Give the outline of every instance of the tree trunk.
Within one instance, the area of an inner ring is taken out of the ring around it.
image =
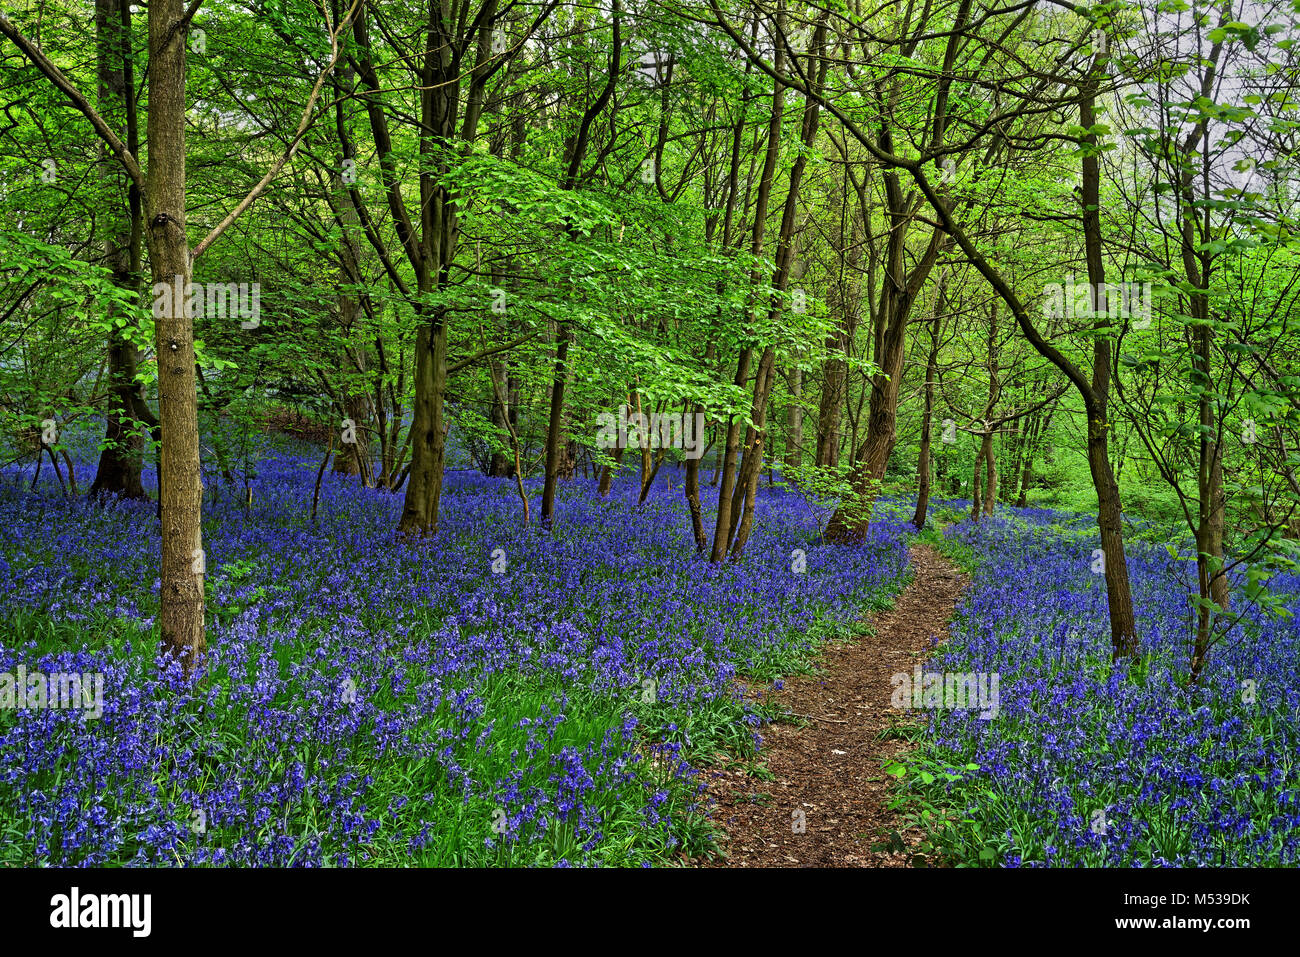
[[[803,427],[802,389],[803,383],[803,371],[796,365],[790,372],[790,397],[787,413],[786,448],[783,463],[789,469],[798,469],[802,463]]]
[[[1108,412],[1112,342],[1110,335],[1098,335],[1094,341],[1094,362],[1091,395],[1084,398],[1088,420],[1088,455],[1090,471],[1099,499],[1098,523],[1104,560],[1112,638],[1113,659],[1136,654],[1137,642],[1124,543],[1120,494],[1109,457],[1108,442],[1112,426]],[[1105,289],[1105,281],[1100,216],[1100,169],[1095,135],[1090,133],[1091,147],[1082,157],[1082,194],[1084,234],[1089,281],[1094,291]],[[1086,129],[1093,129],[1097,122],[1094,101],[1096,86],[1092,80],[1080,102],[1080,123]],[[1102,294],[1094,292],[1093,299],[1100,309]],[[1104,326],[1110,320],[1101,318],[1097,323]]]
[[[989,309],[989,330],[987,342],[989,387],[983,419],[984,427],[981,446],[981,456],[987,469],[983,503],[985,514],[992,516],[996,502],[997,480],[996,461],[993,438],[996,425],[994,418],[994,412],[1001,397],[1002,385],[998,352],[998,311],[996,301]]]
[[[1090,413],[1088,424],[1088,455],[1090,470],[1099,498],[1098,520],[1104,563],[1112,637],[1113,659],[1137,653],[1137,643],[1123,537],[1122,510],[1118,485],[1115,480],[1108,455],[1107,420],[1103,417]]]
[[[934,309],[931,320],[931,337],[930,348],[927,358],[922,427],[918,464],[918,489],[917,504],[912,523],[919,531],[926,523],[931,486],[931,451],[934,392],[941,329],[945,274],[941,271],[936,292]]]
[[[703,452],[707,450],[701,447],[701,456],[687,460],[684,484],[684,492],[692,522],[692,531],[697,553],[702,555],[708,547],[708,541],[704,527],[700,494],[699,470]],[[705,361],[706,365],[711,367],[716,355],[716,344],[711,338],[706,348]],[[687,415],[704,415],[704,405],[698,402],[694,404],[687,403]],[[699,446],[704,446],[704,428],[694,431]]]
[[[983,455],[987,470],[986,477],[984,508],[984,513],[991,517],[994,513],[997,494],[997,478],[996,457],[992,432],[985,434]]]
[[[775,348],[769,344],[760,360],[756,376],[752,414],[753,427],[747,427],[745,457],[729,517],[732,526],[730,551],[734,558],[743,551],[752,528],[758,483],[762,467],[768,403],[775,377]],[[801,129],[801,149],[791,169],[777,241],[776,265],[772,281],[774,295],[768,306],[768,322],[774,325],[781,311],[780,298],[787,288],[793,265],[797,206],[808,156],[818,133],[820,118],[819,105],[813,98],[805,101]],[[817,22],[809,47],[808,72],[814,75],[814,90],[821,90],[829,63],[822,54],[825,48],[828,14],[823,14]],[[779,142],[779,124],[781,109],[774,104],[773,126],[770,132],[769,150]],[[764,224],[756,220],[757,248],[762,246],[757,230]],[[777,88],[774,98],[782,92]]]
[[[419,97],[419,178],[418,233],[404,201],[369,38],[366,7],[357,15],[353,29],[360,55],[355,62],[365,90],[365,101],[395,229],[416,277],[415,313],[419,326],[416,335],[413,416],[410,432],[411,461],[406,473],[409,478],[397,532],[411,538],[436,533],[443,482],[448,424],[445,420],[448,330],[446,305],[428,306],[427,297],[446,289],[459,238],[457,203],[444,185],[449,144],[474,142],[483,108],[482,88],[492,56],[490,28],[495,17],[496,0],[486,0],[473,23],[454,20],[448,8],[431,3],[428,9],[423,54],[417,69]],[[462,98],[463,63],[460,54],[475,50],[468,94]]]
[[[205,650],[204,627],[205,557],[202,548],[201,517],[202,501],[193,325],[188,307],[191,272],[190,252],[186,229],[186,157],[185,134],[186,84],[186,31],[179,26],[185,9],[182,0],[153,0],[148,12],[149,33],[148,164],[146,199],[149,247],[153,281],[161,436],[160,501],[162,547],[159,622],[164,652],[181,658],[186,670],[194,669]]]
[[[720,468],[721,476],[717,500],[717,512],[710,561],[716,563],[725,559],[730,540],[731,518],[733,492],[736,485],[736,467],[740,442],[740,423],[734,416],[729,419],[727,426],[724,453]],[[739,357],[735,384],[742,389],[747,383],[752,350],[744,346]],[[714,481],[718,478],[715,472]]]
[[[874,356],[882,371],[871,379],[866,438],[854,456],[855,470],[852,482],[856,501],[851,512],[838,508],[828,524],[824,538],[829,542],[858,543],[865,540],[870,522],[869,511],[861,507],[870,502],[884,477],[890,456],[897,440],[896,425],[898,398],[906,347],[906,329],[915,299],[946,243],[941,231],[935,228],[927,249],[910,272],[906,271],[906,227],[911,218],[911,206],[903,195],[896,172],[891,171],[885,175],[890,227],[887,257],[888,272],[882,286],[876,322]]]
[[[760,362],[755,384],[754,428],[746,430],[753,435],[746,438],[750,441],[745,450],[744,459],[731,510],[732,528],[729,552],[733,558],[738,557],[745,547],[752,525],[758,484],[763,460],[766,419],[768,400],[774,376],[774,349],[769,346]]]
[[[145,402],[143,386],[137,382],[138,351],[126,335],[114,329],[108,336],[108,375],[110,386],[106,415],[106,436],[90,494],[110,493],[128,498],[145,498],[141,476],[143,466],[145,429],[157,427],[157,420]],[[97,41],[98,105],[100,114],[133,154],[140,155],[134,102],[131,15],[125,0],[96,0],[95,15]],[[143,235],[143,218],[138,186],[128,178],[124,182],[120,168],[101,142],[99,167],[101,180],[112,199],[105,214],[107,225],[104,240],[105,260],[116,286],[138,293]]]
[[[368,486],[373,484],[370,457],[365,382],[369,365],[362,341],[356,334],[356,326],[364,312],[359,293],[349,288],[340,288],[336,296],[342,345],[340,359],[344,413],[355,425],[355,442],[347,444],[335,454],[333,468],[336,474],[361,475]],[[358,212],[353,203],[351,194],[339,173],[335,175],[334,186],[341,226],[339,287],[360,286],[362,282],[357,232],[360,226]],[[355,152],[349,139],[343,141],[342,162],[355,161]],[[354,357],[350,347],[354,342],[358,346]],[[342,121],[341,104],[337,108],[340,112],[340,128]],[[347,84],[346,74],[341,79]]]
[[[542,526],[549,526],[552,519],[557,481],[561,470],[561,430],[564,398],[567,380],[567,361],[570,339],[569,330],[567,324],[560,324],[554,369],[546,446],[545,476],[541,514]]]
[[[439,318],[421,325],[417,332],[415,348],[416,355],[415,386],[411,432],[412,455],[408,482],[398,529],[400,534],[410,537],[430,536],[436,531],[444,473],[446,429],[444,423],[444,400],[446,385],[446,323]]]
[[[1042,426],[1040,416],[1032,416],[1026,425],[1025,430],[1022,454],[1021,477],[1018,496],[1014,504],[1021,509],[1027,507],[1027,496],[1032,474],[1032,469],[1039,433]]]
[[[510,424],[510,409],[507,403],[508,388],[504,361],[494,359],[490,362],[488,371],[492,381],[494,390],[499,394],[501,401],[492,402],[491,423],[502,432],[509,432]],[[490,462],[488,474],[492,477],[509,477],[512,469],[511,457],[503,450],[493,452]]]
[[[819,467],[836,468],[839,463],[840,445],[843,438],[840,425],[847,394],[847,361],[852,353],[859,317],[859,269],[863,253],[863,223],[859,210],[849,215],[849,171],[845,166],[843,188],[838,196],[841,219],[835,253],[842,265],[840,277],[831,286],[830,306],[832,315],[838,317],[837,327],[828,336],[825,343],[828,356],[823,366],[821,394],[819,402],[815,464]]]
[[[569,347],[574,332],[568,324],[560,323],[546,446],[546,465],[541,516],[542,526],[549,526],[552,516],[557,481],[561,473],[561,432]],[[620,71],[623,42],[621,29],[622,15],[620,0],[612,0],[612,34],[613,46],[607,83],[595,100],[584,111],[576,133],[566,144],[567,171],[560,187],[565,190],[576,190],[579,183],[579,174],[587,153],[592,125],[611,100]],[[575,238],[571,225],[568,229],[570,239]]]
[[[767,214],[780,147],[785,86],[777,79],[774,84],[766,150],[757,192],[750,249],[755,260],[762,255]],[[738,486],[736,471],[740,442],[740,422],[734,415],[728,418],[724,458],[722,462],[715,529],[710,559],[714,563],[722,561],[726,556],[730,545],[733,526],[733,496]],[[747,385],[754,347],[745,344],[740,351],[734,383],[742,389]],[[775,71],[779,76],[784,68],[784,49],[778,44],[775,55]],[[781,5],[776,14],[777,27],[783,28],[785,20],[784,9]],[[755,383],[756,394],[762,383],[761,367]],[[756,285],[759,277],[751,275]]]

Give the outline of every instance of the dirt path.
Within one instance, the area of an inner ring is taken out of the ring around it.
[[[853,642],[829,645],[821,656],[821,676],[792,678],[770,699],[792,714],[813,717],[804,724],[782,723],[764,727],[761,761],[775,780],[743,768],[715,771],[707,782],[714,823],[727,832],[726,858],[708,862],[708,866],[907,866],[910,850],[871,850],[896,830],[907,847],[919,843],[920,834],[906,832],[887,805],[893,780],[881,770],[885,762],[906,752],[908,741],[878,738],[878,732],[909,720],[909,716],[889,707],[894,673],[908,672],[932,653],[934,637],[942,639],[958,598],[968,582],[966,576],[929,547],[917,543],[910,550],[914,579],[891,608],[873,619],[874,634],[857,636]]]

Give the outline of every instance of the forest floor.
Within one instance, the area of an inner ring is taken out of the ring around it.
[[[695,863],[717,867],[900,867],[908,865],[924,835],[906,825],[888,806],[895,779],[884,772],[883,765],[904,755],[912,746],[906,738],[887,734],[892,729],[924,720],[891,708],[892,676],[925,661],[946,635],[946,625],[969,578],[930,547],[917,542],[910,550],[913,579],[890,608],[874,616],[869,632],[827,646],[819,658],[820,674],[789,679],[766,700],[789,713],[798,723],[780,722],[764,727],[760,765],[715,770],[704,773],[713,824],[728,835],[722,846],[725,856]]]

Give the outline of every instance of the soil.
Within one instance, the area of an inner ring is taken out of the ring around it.
[[[875,615],[868,633],[825,647],[819,661],[820,675],[787,679],[781,691],[768,691],[764,697],[793,718],[761,728],[763,743],[758,763],[704,772],[713,824],[727,834],[721,845],[724,857],[694,861],[697,865],[719,867],[898,867],[927,863],[915,850],[925,835],[909,827],[888,807],[896,780],[882,769],[889,760],[901,758],[912,745],[908,740],[881,735],[892,728],[919,723],[918,715],[891,708],[892,676],[925,661],[946,636],[946,626],[969,579],[927,545],[914,544],[910,551],[914,577],[890,609]]]

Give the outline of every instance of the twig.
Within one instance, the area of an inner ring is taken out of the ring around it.
[[[833,719],[822,716],[792,712],[787,712],[783,717],[800,717],[832,723],[847,724],[849,720]]]
[[[334,443],[334,430],[330,429],[329,438],[326,451],[316,476],[310,520],[314,523],[317,515],[317,508],[322,478],[327,464],[333,451]]]

